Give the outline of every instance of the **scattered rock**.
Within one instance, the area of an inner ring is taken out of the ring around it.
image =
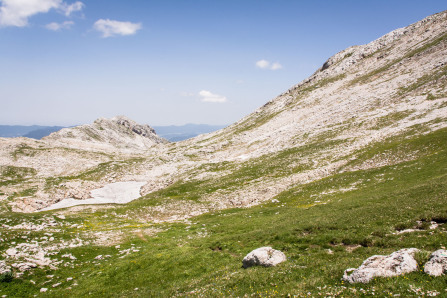
[[[5,261],[0,261],[0,276],[6,274],[11,274],[11,267],[7,265]]]
[[[54,288],[59,286],[63,283],[58,282],[60,283],[53,284],[52,287]]]
[[[436,251],[431,254],[430,259],[424,266],[424,272],[432,276],[440,276],[447,272],[447,250],[441,249]]]
[[[367,283],[376,277],[391,277],[406,273],[412,272],[417,270],[417,263],[413,255],[419,250],[415,248],[411,248],[409,249],[402,249],[387,256],[377,255],[371,257],[365,260],[359,268],[350,268],[344,271],[343,280],[352,283]]]
[[[40,292],[44,293],[42,292],[47,292],[48,290],[48,288],[42,288],[41,287]]]
[[[270,267],[275,266],[280,263],[286,261],[286,257],[285,254],[278,250],[276,250],[270,247],[262,247],[252,251],[244,257],[243,261],[243,267],[246,268],[253,266],[259,266]]]

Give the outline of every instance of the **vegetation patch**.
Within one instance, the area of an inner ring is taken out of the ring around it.
[[[410,51],[403,56],[397,59],[393,60],[385,65],[370,72],[352,80],[350,83],[351,86],[357,84],[363,84],[369,82],[373,78],[374,78],[379,74],[389,69],[393,66],[405,59],[410,58],[431,48],[438,45],[443,42],[447,41],[447,34],[444,34],[439,37],[433,40],[432,42],[426,43],[422,46]]]

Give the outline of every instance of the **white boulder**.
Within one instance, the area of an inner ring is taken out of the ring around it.
[[[242,262],[245,269],[252,266],[259,266],[270,267],[275,266],[280,263],[286,261],[286,257],[285,254],[278,250],[276,250],[270,247],[262,247],[252,251],[244,257]]]
[[[352,283],[367,283],[376,277],[390,277],[412,272],[417,270],[417,263],[413,255],[419,250],[415,248],[411,248],[407,249],[402,249],[387,256],[377,255],[371,257],[365,260],[359,268],[351,268],[344,271],[343,280]]]
[[[447,272],[447,250],[446,250],[441,249],[436,251],[431,254],[430,259],[424,266],[424,272],[432,276],[440,276]]]

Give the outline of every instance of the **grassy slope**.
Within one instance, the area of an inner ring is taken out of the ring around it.
[[[126,229],[152,227],[164,229],[156,237],[130,234],[120,249],[130,248],[132,243],[139,251],[120,259],[117,248],[89,246],[67,250],[77,257],[74,268],[61,268],[57,271],[36,269],[31,276],[0,284],[0,295],[23,296],[38,294],[40,287],[50,288],[46,295],[54,297],[91,295],[96,297],[149,296],[242,296],[246,294],[256,296],[298,295],[332,295],[355,296],[362,294],[418,296],[414,291],[418,289],[425,293],[432,289],[446,295],[447,277],[433,278],[418,272],[390,279],[377,279],[367,285],[346,285],[340,280],[345,269],[359,266],[364,259],[375,254],[386,254],[405,247],[416,247],[426,252],[418,256],[420,262],[426,261],[428,253],[447,245],[446,229],[442,226],[437,229],[394,235],[395,230],[414,226],[417,220],[447,222],[447,146],[447,130],[443,129],[417,138],[403,138],[378,144],[358,153],[356,163],[385,154],[398,155],[411,154],[417,156],[416,160],[376,169],[342,173],[309,184],[296,187],[277,196],[279,203],[270,203],[247,209],[232,209],[196,217],[191,225],[182,223],[151,225],[115,218],[112,212],[124,212],[130,208],[147,204],[151,200],[143,199],[122,208],[75,215],[70,222],[84,222],[86,230]],[[267,244],[287,253],[288,261],[274,268],[241,268],[241,259],[251,250]],[[16,240],[21,231],[2,233],[6,242]],[[12,215],[8,218],[15,220],[38,218],[37,215]],[[57,238],[69,238],[75,231],[69,229],[61,233],[54,233]],[[94,256],[110,254],[111,258],[94,262]],[[362,246],[351,253],[345,248],[357,244]],[[6,248],[9,244],[0,242],[0,250]],[[51,288],[58,281],[63,282],[59,287]],[[74,281],[66,281],[66,277],[73,277]]]

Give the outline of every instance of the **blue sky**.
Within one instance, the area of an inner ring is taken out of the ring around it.
[[[187,123],[231,124],[310,75],[332,55],[350,46],[367,43],[395,29],[406,26],[434,13],[447,9],[447,1],[383,0],[338,0],[293,1],[289,0],[223,0],[219,1],[187,0],[79,0],[0,0],[0,124],[76,125],[91,122],[97,118],[125,115],[139,122],[151,125],[179,125]]]

